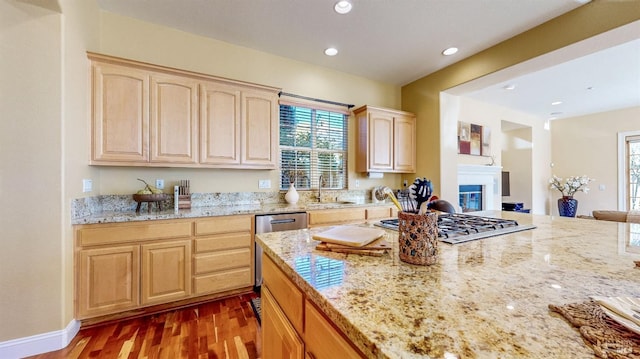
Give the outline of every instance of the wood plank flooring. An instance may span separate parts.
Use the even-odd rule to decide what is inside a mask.
[[[201,358],[258,359],[261,351],[260,328],[249,301],[256,294],[245,294],[182,309],[85,329],[81,330],[67,347],[61,350],[30,357],[30,359],[87,358],[147,359],[182,358]]]

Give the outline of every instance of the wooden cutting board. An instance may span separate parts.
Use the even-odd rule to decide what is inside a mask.
[[[367,250],[388,250],[392,249],[391,243],[388,243],[384,237],[381,237],[364,246],[359,247],[347,246],[341,244],[322,242],[321,244],[325,247],[331,249],[348,249],[352,251]]]
[[[320,242],[316,247],[317,250],[339,253],[355,254],[359,255],[378,256],[376,257],[383,256],[389,249],[368,249],[368,246],[362,247],[356,247],[340,246],[340,248],[333,247],[329,247],[330,243]]]
[[[383,236],[385,232],[381,229],[352,226],[337,226],[330,229],[313,235],[313,239],[323,242],[338,244],[351,247],[361,247],[366,245]]]

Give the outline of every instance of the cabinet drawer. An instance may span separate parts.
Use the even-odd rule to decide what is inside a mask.
[[[348,208],[328,210],[316,211],[309,212],[309,226],[316,226],[326,224],[342,223],[351,222],[364,221],[366,218],[365,208],[357,207],[359,208]]]
[[[190,221],[164,223],[156,221],[151,221],[140,224],[115,224],[96,227],[96,225],[91,225],[91,227],[81,228],[77,231],[78,246],[87,246],[127,242],[138,241],[165,239],[191,236],[192,230],[192,225]]]
[[[196,253],[237,248],[247,248],[251,246],[252,237],[251,233],[239,233],[235,234],[229,234],[195,239],[195,249]]]
[[[295,285],[276,265],[267,255],[263,253],[262,260],[263,281],[265,286],[268,288],[291,323],[298,333],[302,333],[303,325],[303,312],[304,298],[302,293]]]
[[[372,207],[366,209],[366,218],[369,219],[374,219],[389,218],[391,215],[391,211],[390,207]]]
[[[195,255],[195,274],[200,274],[209,272],[229,269],[233,268],[251,266],[251,251],[248,247],[244,249],[239,249],[215,252],[208,254]]]
[[[195,294],[201,294],[213,292],[219,292],[238,288],[247,287],[253,285],[252,274],[250,266],[245,268],[241,268],[205,275],[198,276],[194,278]]]
[[[219,217],[214,217],[203,219],[199,219],[195,221],[195,235],[201,235],[236,232],[252,232],[252,216],[223,216]]]
[[[310,353],[312,358],[320,359],[341,358],[362,358],[363,356],[351,345],[349,340],[344,337],[338,329],[334,327],[330,321],[325,318],[316,307],[307,300],[305,303],[305,343],[307,352]]]

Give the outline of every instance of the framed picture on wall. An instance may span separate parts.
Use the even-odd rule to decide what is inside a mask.
[[[458,122],[458,153],[463,154],[470,154],[471,146],[471,124],[463,122]]]
[[[491,156],[491,132],[490,127],[460,121],[458,124],[458,153],[479,156]]]
[[[488,126],[483,126],[482,131],[482,144],[481,155],[484,156],[490,156],[492,155],[491,150],[491,128]]]
[[[482,125],[471,124],[470,129],[471,133],[470,146],[470,154],[480,156],[482,153],[482,146],[481,148],[482,140]]]

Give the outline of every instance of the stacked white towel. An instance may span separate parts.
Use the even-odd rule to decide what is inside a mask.
[[[606,314],[618,323],[639,334],[640,334],[640,298],[626,297],[605,297],[595,296],[591,298],[598,303]]]

